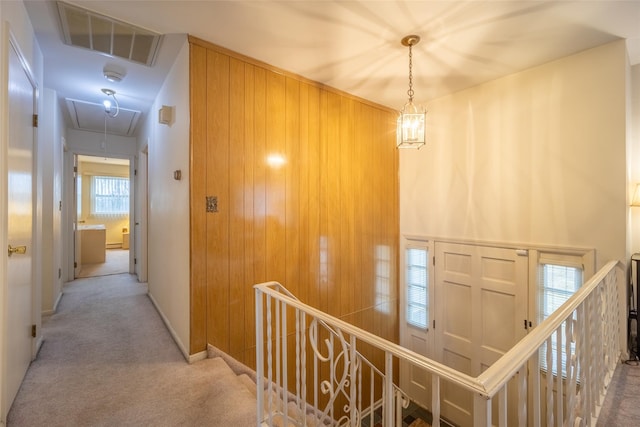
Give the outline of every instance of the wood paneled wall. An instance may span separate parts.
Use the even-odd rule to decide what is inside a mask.
[[[398,338],[398,246],[399,242],[398,155],[395,146],[395,112],[309,81],[194,38],[190,38],[191,146],[191,329],[190,350],[192,354],[205,350],[208,342],[255,369],[254,284],[272,280],[280,282],[304,302],[395,342]],[[217,196],[218,212],[206,213],[206,196]],[[285,162],[278,166],[269,163],[270,156],[280,156]]]

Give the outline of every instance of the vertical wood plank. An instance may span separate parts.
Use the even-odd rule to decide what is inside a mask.
[[[285,175],[285,253],[286,267],[284,284],[292,293],[300,298],[300,244],[299,237],[301,233],[300,209],[300,177],[301,173],[300,156],[300,86],[298,81],[288,76],[285,81],[285,152],[286,164],[284,169]]]
[[[295,267],[298,271],[298,279],[300,283],[298,290],[298,297],[303,301],[309,302],[310,276],[312,260],[310,258],[310,248],[312,240],[310,233],[310,184],[309,129],[309,85],[301,83],[299,87],[299,112],[298,143],[299,149],[298,154],[297,167],[299,175],[299,186],[298,190],[299,198],[298,210],[299,220],[299,232],[297,237],[297,241],[299,253],[299,259]]]
[[[242,360],[244,353],[244,338],[247,328],[253,328],[253,325],[245,325],[245,310],[244,291],[246,286],[244,265],[246,261],[244,242],[245,238],[244,216],[245,162],[245,68],[244,62],[231,58],[229,65],[229,83],[230,87],[229,112],[229,188],[228,192],[229,202],[229,306],[229,325],[233,324],[233,332],[229,331],[229,354],[238,360]],[[249,312],[251,307],[245,307]]]
[[[243,214],[244,220],[244,245],[245,257],[243,261],[245,276],[244,288],[245,313],[244,356],[241,360],[248,365],[246,348],[254,349],[256,333],[255,328],[255,312],[253,308],[254,294],[253,285],[256,284],[254,268],[256,258],[254,245],[255,235],[254,231],[256,219],[254,210],[256,183],[254,179],[255,167],[255,66],[246,63],[244,73],[245,90],[244,95],[244,117],[245,121],[244,130],[244,210]]]
[[[346,285],[340,282],[341,255],[340,240],[342,209],[340,197],[340,183],[341,179],[340,160],[341,145],[340,140],[340,98],[337,94],[331,92],[327,94],[327,122],[323,124],[327,131],[327,167],[325,172],[327,180],[326,194],[327,212],[327,236],[328,240],[327,261],[327,292],[333,297],[331,302],[325,311],[334,316],[340,316],[340,306],[341,287]]]
[[[308,180],[307,193],[308,199],[309,237],[307,241],[309,246],[309,253],[306,265],[307,266],[309,290],[307,296],[307,303],[315,307],[320,307],[320,292],[321,284],[320,279],[321,259],[320,246],[321,237],[320,218],[320,180],[322,160],[320,146],[320,90],[316,87],[309,86],[308,101],[308,151],[309,155],[308,162]]]
[[[266,203],[267,213],[266,236],[267,250],[266,255],[268,260],[267,267],[268,280],[273,280],[284,284],[286,280],[285,266],[286,246],[285,237],[286,215],[286,182],[285,167],[267,163],[267,172]],[[285,110],[286,106],[285,95],[285,76],[272,72],[267,72],[266,98],[267,102],[266,115],[267,119],[266,136],[266,150],[267,162],[275,156],[285,156],[285,141],[286,135]]]
[[[207,341],[225,352],[229,352],[229,337],[230,333],[229,322],[229,230],[230,208],[229,185],[229,56],[209,51],[207,58],[207,99],[217,101],[208,103],[207,116],[207,195],[218,197],[218,212],[207,214],[207,320]]]
[[[189,352],[193,354],[206,350],[207,339],[206,335],[207,309],[206,253],[206,208],[205,204],[206,190],[206,147],[207,131],[206,122],[207,99],[206,92],[200,89],[206,87],[207,75],[207,52],[204,47],[190,44],[190,98],[191,102],[190,115],[191,128],[190,141],[190,237],[190,335]]]
[[[254,87],[255,92],[254,103],[254,115],[255,119],[254,132],[254,202],[254,253],[255,259],[253,267],[256,284],[270,280],[267,275],[267,256],[266,238],[267,216],[267,199],[266,142],[267,113],[266,94],[266,71],[261,68],[255,68]]]
[[[375,179],[377,173],[374,173],[375,169],[375,160],[378,150],[378,142],[374,137],[375,116],[372,108],[364,105],[361,120],[366,124],[366,128],[363,130],[362,139],[368,142],[369,149],[365,149],[361,151],[361,162],[364,166],[366,175],[361,190],[362,203],[365,208],[361,218],[362,226],[361,249],[360,247],[362,270],[362,278],[363,284],[361,298],[361,305],[363,309],[369,308],[373,306],[375,302],[375,266],[373,257],[376,225],[373,206],[377,190],[378,183]]]
[[[328,191],[329,173],[327,172],[328,166],[328,157],[329,135],[327,124],[328,120],[328,112],[329,108],[328,101],[329,97],[327,91],[321,90],[319,94],[320,98],[319,111],[319,126],[320,130],[319,151],[319,218],[320,232],[318,242],[319,260],[319,306],[320,310],[327,312],[329,304],[329,233],[328,226],[330,213],[330,209],[328,197]]]
[[[340,226],[339,235],[339,259],[347,262],[340,263],[340,270],[337,276],[340,292],[340,316],[346,316],[355,311],[353,285],[355,262],[356,255],[353,248],[354,228],[354,222],[353,218],[355,201],[354,195],[356,190],[353,185],[352,171],[353,163],[352,154],[354,145],[360,143],[353,130],[353,103],[351,99],[342,96],[338,110],[340,118],[339,125],[339,145],[340,149],[338,153],[337,164],[340,171],[339,184],[337,188],[340,208],[338,218]]]

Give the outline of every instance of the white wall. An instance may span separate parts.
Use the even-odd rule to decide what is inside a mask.
[[[610,260],[626,260],[626,226],[627,208],[625,134],[625,92],[626,54],[624,42],[615,42],[433,101],[428,107],[429,143],[419,151],[402,151],[400,157],[401,233],[471,240],[595,248],[597,252],[597,268]]]
[[[627,134],[628,66],[625,41],[618,41],[515,74],[433,101],[428,107],[428,144],[419,151],[401,151],[400,156],[400,230],[402,234],[490,242],[502,242],[522,245],[596,248],[596,270],[611,260],[628,261],[628,214]],[[627,283],[622,274],[619,278],[621,330],[626,330],[627,307],[623,304]],[[622,333],[621,346],[626,341]]]
[[[126,158],[133,162],[136,152],[136,146],[137,142],[135,137],[128,137],[113,135],[107,135],[105,144],[103,145],[106,136],[102,133],[91,132],[75,129],[68,129],[66,141],[68,150],[77,154],[81,154],[117,158]]]
[[[138,149],[142,150],[148,141],[148,179],[149,185],[148,204],[148,279],[149,293],[172,333],[174,338],[186,357],[189,352],[190,303],[189,294],[190,280],[189,211],[189,47],[185,36],[185,42],[164,84],[157,97],[150,114],[145,122]],[[171,125],[159,125],[157,114],[162,105],[173,106],[175,118]],[[173,178],[175,170],[182,170],[182,178],[179,182]]]
[[[640,64],[631,67],[630,110],[630,133],[629,156],[628,169],[629,167],[629,196],[631,201],[636,184],[640,184]],[[636,253],[640,252],[640,207],[630,207],[630,253]]]
[[[52,314],[55,310],[62,293],[62,254],[63,250],[62,235],[62,218],[61,205],[62,197],[63,149],[62,142],[64,138],[63,132],[65,128],[57,100],[57,95],[55,91],[50,89],[43,89],[41,99],[43,107],[41,117],[39,121],[39,131],[42,143],[39,149],[39,155],[42,160],[41,175],[43,203],[42,216],[43,220],[42,233],[43,237],[42,244],[42,297],[41,308],[43,314]]]

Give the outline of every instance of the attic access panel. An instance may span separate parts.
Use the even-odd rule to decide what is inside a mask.
[[[63,37],[65,44],[92,50],[146,65],[152,66],[156,56],[162,35],[79,7],[62,2],[58,2],[58,7]]]
[[[106,123],[106,133],[124,136],[134,136],[137,123],[142,113],[137,110],[131,110],[120,107],[118,115],[114,118],[106,116],[103,105],[69,98],[65,99],[73,127],[77,129],[96,132],[104,132]]]

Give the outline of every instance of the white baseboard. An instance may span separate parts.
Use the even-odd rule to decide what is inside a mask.
[[[62,296],[62,292],[60,292],[57,297],[56,300],[53,305],[52,309],[48,310],[43,310],[41,313],[42,316],[49,316],[54,314],[57,312],[57,308],[60,302]]]
[[[42,346],[43,342],[42,330],[41,332],[40,330],[40,334],[38,338],[37,339],[35,346],[33,357],[32,359],[35,360]]]
[[[60,302],[63,294],[62,289],[58,294],[58,295],[55,302],[53,306],[53,311],[54,313],[57,312],[57,309]]]
[[[152,302],[156,310],[159,314],[170,333],[175,342],[182,353],[184,358],[190,363],[192,363],[190,359],[193,356],[190,356],[188,351],[183,344],[179,338],[177,334],[164,314],[160,308],[158,304],[151,293],[147,292],[148,296]],[[206,358],[206,351],[205,356]]]

